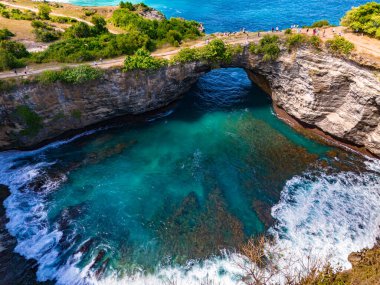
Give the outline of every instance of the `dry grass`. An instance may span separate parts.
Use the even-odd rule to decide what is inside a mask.
[[[107,18],[111,17],[114,10],[117,9],[117,6],[88,7],[76,6],[75,5],[63,3],[58,3],[57,8],[53,5],[51,6],[52,12],[68,16],[81,18],[86,19],[85,13],[85,9],[89,9],[94,10],[100,15]],[[2,0],[2,1],[10,4],[23,6],[34,9],[38,9],[39,4],[38,2],[34,2],[30,0],[11,0],[13,1],[6,0]]]
[[[294,265],[301,270],[299,272],[289,271],[284,268],[280,268],[276,266],[281,259],[282,254],[279,247],[267,246],[272,243],[267,237],[260,237],[255,239],[251,239],[240,248],[240,252],[250,260],[253,264],[238,264],[244,271],[246,275],[242,281],[248,285],[258,285],[271,284],[275,282],[274,277],[279,274],[285,277],[285,285],[380,285],[380,242],[373,249],[365,249],[359,252],[351,254],[348,258],[352,265],[352,269],[344,271],[333,269],[328,263],[324,266],[319,262],[312,261],[309,257],[305,259],[312,262],[305,262],[297,261],[291,265]]]
[[[349,259],[353,265],[353,269],[335,273],[330,266],[326,266],[321,272],[305,277],[299,284],[300,285],[361,285],[380,285],[380,247],[378,245],[371,249],[366,249],[358,253],[351,254]]]
[[[15,40],[20,40],[18,41],[27,40],[33,41],[35,37],[33,33],[32,34],[33,29],[31,25],[31,21],[21,20],[14,20],[1,17],[0,18],[0,29],[6,28],[16,35],[12,38]]]

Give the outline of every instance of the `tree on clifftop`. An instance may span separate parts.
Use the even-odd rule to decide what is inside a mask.
[[[358,7],[356,7],[346,13],[346,15],[342,18],[341,23],[342,25],[350,28],[354,31],[360,32],[380,39],[380,4],[375,2],[370,2]]]
[[[39,19],[45,20],[49,20],[50,18],[49,14],[50,14],[52,10],[50,6],[47,4],[41,4],[40,6],[39,4],[38,11],[39,9],[38,14]]]

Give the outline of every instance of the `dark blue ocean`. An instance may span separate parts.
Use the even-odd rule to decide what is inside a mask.
[[[324,0],[326,1],[314,0],[307,1],[301,0],[239,0],[235,1],[217,0],[184,0],[164,1],[156,0],[138,1],[134,0],[130,2],[136,3],[143,2],[161,11],[168,17],[181,17],[196,20],[204,23],[207,33],[237,31],[243,28],[254,31],[261,30],[266,30],[278,26],[282,29],[286,28],[293,24],[303,25],[307,25],[321,19],[327,19],[333,24],[339,24],[340,19],[351,7],[360,5],[369,1],[357,0]],[[116,5],[121,1],[91,0],[67,0],[67,2],[78,5],[89,6]]]

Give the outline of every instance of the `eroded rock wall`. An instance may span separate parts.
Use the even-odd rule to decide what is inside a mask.
[[[376,155],[380,155],[380,82],[377,70],[362,66],[355,62],[339,57],[334,56],[326,52],[318,52],[309,48],[301,48],[294,52],[284,52],[277,62],[270,64],[261,62],[254,56],[249,56],[246,68],[252,80],[258,83],[272,98],[274,103],[288,114],[304,124],[316,127],[326,133],[343,141],[359,146],[363,146]]]
[[[180,98],[197,80],[201,75],[208,71],[208,65],[197,63],[189,63],[189,64],[166,67],[156,71],[140,71],[124,73],[119,70],[108,70],[101,79],[76,85],[57,83],[46,85],[34,83],[30,84],[24,84],[10,91],[4,92],[0,96],[0,149],[5,149],[29,147],[76,129],[80,129],[103,121],[127,114],[131,115],[143,113],[161,108]],[[29,128],[17,114],[17,106],[26,106],[44,122],[37,134],[26,135],[22,133]]]
[[[55,83],[48,86],[34,83],[21,85],[14,90],[3,92],[0,97],[0,149],[30,147],[71,130],[78,129],[123,115],[139,114],[161,108],[180,98],[197,80],[200,76],[219,65],[215,63],[189,63],[162,68],[156,71],[140,71],[124,73],[118,70],[108,70],[102,79],[78,85]],[[272,97],[274,103],[288,114],[300,122],[319,129],[332,136],[351,144],[364,147],[376,155],[380,155],[380,83],[378,70],[365,66],[344,58],[335,56],[325,51],[318,51],[309,47],[303,47],[291,52],[283,50],[279,59],[274,62],[264,62],[261,55],[253,55],[246,48],[243,54],[237,56],[228,64],[221,64],[220,67],[240,67],[246,70],[250,78]],[[21,135],[26,126],[15,114],[16,107],[25,104],[43,120],[43,127],[36,135],[30,136]]]

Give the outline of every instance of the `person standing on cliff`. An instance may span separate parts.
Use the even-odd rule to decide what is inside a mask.
[[[274,31],[274,27],[272,27],[272,34]]]
[[[279,27],[277,25],[276,30],[276,32],[279,32]]]

